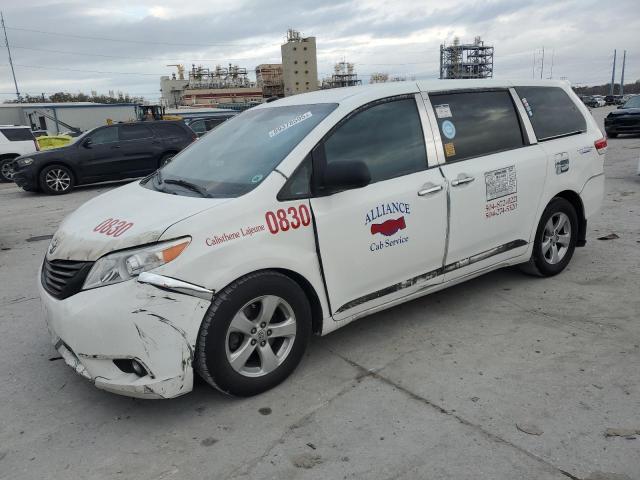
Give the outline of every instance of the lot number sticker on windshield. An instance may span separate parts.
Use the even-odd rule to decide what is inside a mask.
[[[269,137],[272,138],[278,135],[288,129],[312,117],[312,113],[309,111],[305,113],[297,116],[293,119],[289,121],[284,123],[276,128],[268,132]]]

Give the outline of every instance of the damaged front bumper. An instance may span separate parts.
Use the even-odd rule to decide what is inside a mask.
[[[171,398],[192,391],[194,349],[201,321],[210,303],[203,291],[199,297],[171,290],[170,285],[157,286],[132,280],[117,284],[84,291],[63,300],[56,299],[39,286],[45,318],[55,347],[69,366],[100,388],[114,393],[143,398]],[[136,363],[137,369],[125,368]],[[154,279],[158,284],[162,277]]]

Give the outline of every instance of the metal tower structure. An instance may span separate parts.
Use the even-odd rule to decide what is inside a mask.
[[[474,44],[461,44],[458,37],[454,38],[453,45],[447,46],[444,44],[440,45],[440,79],[466,79],[489,78],[493,77],[493,68],[494,46],[485,45],[479,36],[474,39]]]

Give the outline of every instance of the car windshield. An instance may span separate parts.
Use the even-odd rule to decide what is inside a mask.
[[[207,197],[235,197],[245,194],[260,184],[309,132],[337,107],[337,104],[313,104],[250,109],[226,121],[176,156],[155,175],[144,182],[146,187],[178,194],[191,195],[195,192]]]
[[[624,104],[623,108],[640,108],[640,96],[635,96],[631,98]]]
[[[96,129],[95,128],[90,130],[89,130],[82,133],[78,136],[76,137],[72,137],[71,142],[70,140],[69,144],[73,144],[85,138],[92,132]]]

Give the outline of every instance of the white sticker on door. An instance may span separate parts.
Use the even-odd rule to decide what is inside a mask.
[[[487,201],[513,194],[517,192],[517,181],[515,164],[514,165],[487,172],[485,172],[486,198]]]
[[[449,104],[440,104],[442,105],[437,105],[434,107],[437,118],[447,118],[452,117],[452,114],[450,109]]]

